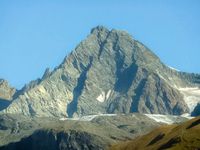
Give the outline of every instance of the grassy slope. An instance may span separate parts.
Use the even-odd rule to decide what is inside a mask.
[[[200,117],[198,117],[193,119],[179,125],[168,125],[162,126],[157,129],[154,130],[148,134],[137,138],[131,141],[126,142],[117,144],[112,146],[109,150],[160,150],[164,149],[171,150],[199,150],[200,148]]]

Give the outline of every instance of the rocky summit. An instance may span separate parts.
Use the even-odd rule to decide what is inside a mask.
[[[153,52],[126,32],[114,29],[109,30],[101,25],[91,30],[91,33],[68,55],[58,67],[51,71],[47,69],[42,78],[31,82],[24,87],[14,99],[12,103],[0,113],[21,114],[26,116],[49,117],[75,117],[93,114],[102,114],[130,113],[135,112],[151,114],[168,114],[179,115],[192,112],[200,100],[200,75],[181,72],[165,65],[161,61]]]
[[[6,80],[2,79],[0,79],[0,99],[8,100],[12,100],[14,95],[16,91],[16,89],[10,86],[8,82]]]
[[[8,82],[6,80],[2,79],[0,79],[0,111],[4,109],[9,106],[9,105],[12,101],[12,99],[13,99],[16,92],[16,89],[10,86]]]

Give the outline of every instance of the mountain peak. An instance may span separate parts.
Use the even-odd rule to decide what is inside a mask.
[[[108,34],[106,33],[111,33],[119,35],[128,36],[129,38],[133,38],[128,32],[124,30],[120,30],[114,29],[114,28],[110,30],[106,27],[101,25],[99,25],[97,26],[93,28],[92,28],[90,33],[93,34],[105,33]]]
[[[91,29],[91,34],[101,32],[109,32],[109,29],[104,26],[100,25],[97,26]]]
[[[110,30],[103,26],[97,26],[91,30],[91,34],[76,47],[74,51],[67,56],[59,67],[52,72],[47,69],[42,79],[32,83],[26,89],[4,112],[11,113],[21,113],[28,116],[48,116],[61,117],[65,116],[72,117],[91,114],[108,113],[124,113],[137,112],[144,113],[167,114],[181,114],[189,112],[188,107],[181,92],[176,88],[182,86],[189,86],[186,80],[181,78],[181,74],[169,68],[161,62],[159,58],[143,44],[133,39],[131,35],[124,31],[114,29]],[[191,78],[189,74],[187,78]],[[23,109],[20,107],[23,105]]]

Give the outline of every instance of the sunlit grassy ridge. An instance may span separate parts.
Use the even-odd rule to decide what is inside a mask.
[[[162,126],[143,136],[137,138],[131,141],[126,142],[117,144],[112,146],[109,150],[161,150],[165,149],[170,150],[199,150],[200,148],[200,117],[198,117],[193,119],[179,125],[168,125]]]

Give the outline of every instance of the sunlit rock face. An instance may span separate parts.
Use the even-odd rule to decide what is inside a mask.
[[[14,96],[16,92],[16,89],[10,86],[8,82],[6,80],[2,79],[0,79],[0,111],[8,107],[11,103]]]
[[[11,87],[7,81],[3,79],[0,79],[0,99],[8,100],[12,100],[13,98],[14,93],[15,95],[16,89],[12,87]]]
[[[86,39],[81,42],[63,61],[59,66],[52,71],[47,70],[42,78],[28,84],[20,93],[9,107],[2,112],[5,113],[19,113],[27,116],[66,117],[75,117],[84,115],[104,113],[124,113],[137,112],[151,114],[173,114],[178,115],[191,112],[185,96],[180,89],[187,87],[197,87],[199,90],[200,77],[199,75],[180,72],[170,68],[161,62],[159,58],[144,45],[136,40],[125,31],[114,30],[109,30],[101,26],[99,26],[91,30],[91,32]]]

